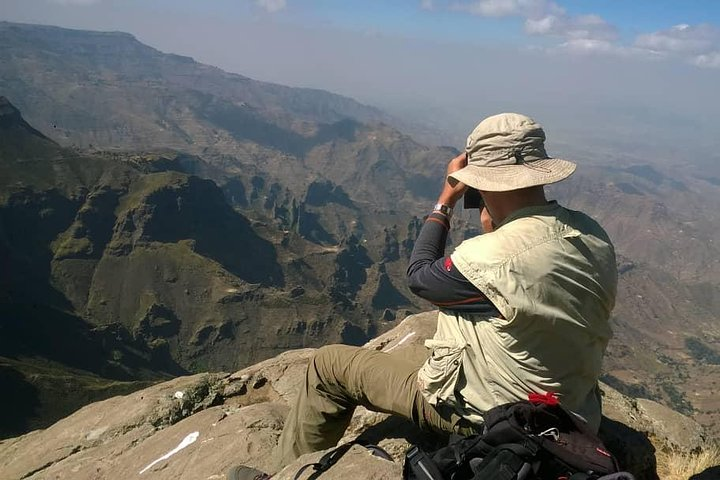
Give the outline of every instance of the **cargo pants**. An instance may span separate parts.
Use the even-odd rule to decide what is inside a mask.
[[[398,415],[410,420],[422,429],[452,433],[469,434],[475,431],[450,407],[437,409],[428,403],[420,392],[416,380],[418,370],[422,365],[396,354],[391,354],[363,348],[343,345],[331,345],[320,348],[310,360],[305,378],[296,400],[289,413],[274,456],[278,469],[292,462],[301,455],[335,446],[342,437],[351,420],[355,407],[359,405],[370,410]]]

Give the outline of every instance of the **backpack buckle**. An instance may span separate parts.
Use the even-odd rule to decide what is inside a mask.
[[[543,437],[550,438],[556,442],[560,442],[560,433],[558,428],[553,427],[539,433],[538,435]]]

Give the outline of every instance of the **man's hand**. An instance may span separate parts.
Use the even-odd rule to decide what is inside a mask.
[[[450,185],[447,176],[463,168],[467,165],[467,154],[463,152],[448,163],[444,185],[443,189],[438,199],[438,203],[446,205],[453,208],[457,202],[464,194],[467,188],[465,184],[459,182],[454,186]]]

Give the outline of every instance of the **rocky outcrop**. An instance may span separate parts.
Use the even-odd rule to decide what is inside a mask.
[[[47,429],[0,442],[0,480],[33,479],[115,479],[119,478],[186,479],[221,479],[232,464],[244,464],[265,470],[272,469],[274,448],[288,410],[303,378],[305,366],[314,350],[293,350],[232,374],[204,374],[177,378],[134,393],[89,405]],[[702,428],[691,420],[652,402],[627,398],[608,387],[603,387],[606,417],[603,422],[602,435],[627,468],[643,479],[657,478],[654,453],[670,448],[700,449],[705,439]],[[435,439],[418,431],[408,421],[358,408],[343,442],[361,435],[386,449],[396,461],[392,462],[371,455],[363,448],[352,448],[333,469],[321,478],[331,479],[363,478],[400,479],[403,455],[410,442],[432,445]],[[425,354],[423,341],[433,334],[435,313],[429,312],[406,318],[398,327],[368,343],[366,347],[405,357],[422,358]],[[315,461],[323,452],[303,456],[277,474],[276,479],[291,479],[302,465]]]

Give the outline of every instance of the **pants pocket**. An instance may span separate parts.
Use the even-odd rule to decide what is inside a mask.
[[[465,345],[452,340],[426,340],[425,345],[431,349],[431,354],[418,372],[418,385],[421,392],[428,402],[434,406],[454,401],[454,393],[456,384],[459,377],[464,356]]]

